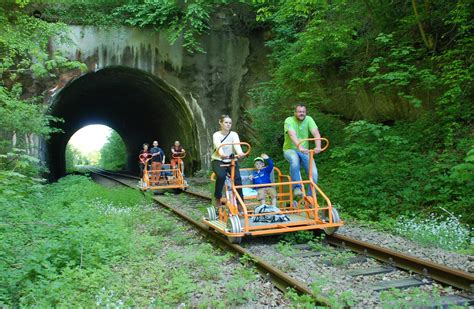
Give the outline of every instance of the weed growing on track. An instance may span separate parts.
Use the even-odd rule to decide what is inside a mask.
[[[464,248],[469,244],[471,231],[465,226],[461,224],[458,218],[452,216],[445,218],[439,218],[432,214],[429,218],[423,219],[404,217],[399,217],[395,227],[395,232],[426,246],[434,246],[448,250],[458,250]]]
[[[354,306],[356,302],[356,296],[352,290],[347,290],[339,294],[336,294],[336,291],[330,288],[330,286],[335,285],[327,278],[318,274],[315,278],[311,285],[311,289],[313,294],[323,298],[329,303],[331,304],[331,308],[346,308]],[[314,304],[315,300],[310,296],[305,294],[303,295],[298,295],[295,290],[289,288],[287,295],[292,302],[293,307],[298,308],[315,308]]]
[[[311,249],[315,251],[325,251],[328,247],[328,245],[324,243],[324,242],[326,235],[324,234],[319,235],[321,236],[317,236],[312,239],[313,240],[308,241],[308,244]]]
[[[299,231],[291,233],[286,233],[281,236],[282,240],[288,242],[288,243],[303,244],[308,242],[314,239],[315,237],[313,231]]]
[[[283,255],[287,257],[290,257],[294,255],[295,254],[295,250],[292,245],[292,244],[285,241],[280,241],[276,246],[277,251],[278,251]]]
[[[257,276],[253,269],[243,269],[233,274],[234,275],[231,280],[227,283],[226,288],[227,289],[226,298],[229,303],[233,305],[241,305],[245,304],[250,301],[254,300],[256,297],[255,293],[251,290],[246,288],[249,283],[257,278]]]
[[[351,263],[351,259],[357,256],[353,253],[349,251],[339,251],[332,249],[329,250],[324,253],[325,259],[325,263],[326,263],[333,266],[346,266],[350,264]]]
[[[381,305],[384,308],[424,308],[433,307],[433,303],[441,303],[440,291],[435,287],[430,291],[425,291],[417,287],[403,291],[396,289],[391,289],[387,291],[383,291],[380,293]],[[459,308],[464,308],[463,306],[459,306]]]

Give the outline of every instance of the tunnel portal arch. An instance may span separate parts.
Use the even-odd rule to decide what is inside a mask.
[[[137,157],[143,143],[150,143],[154,140],[158,140],[160,146],[169,157],[171,147],[175,140],[179,140],[188,153],[186,160],[187,170],[191,171],[199,169],[201,164],[199,153],[200,146],[194,118],[185,100],[176,90],[161,79],[151,74],[141,70],[122,66],[113,66],[85,74],[69,82],[60,92],[53,96],[49,112],[52,116],[61,118],[65,121],[56,126],[64,133],[54,133],[46,143],[45,160],[50,173],[50,178],[54,180],[65,175],[65,149],[70,138],[77,130],[91,124],[103,124],[113,129],[123,138],[127,151],[127,170],[137,173],[138,168]]]

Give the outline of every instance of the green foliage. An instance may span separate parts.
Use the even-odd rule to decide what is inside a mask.
[[[5,154],[0,154],[0,170],[9,171],[16,173],[22,173],[23,175],[34,176],[38,171],[38,166],[40,162],[38,158],[28,155],[24,149],[13,148],[10,153],[9,151]]]
[[[289,243],[298,244],[302,244],[307,243],[315,238],[313,231],[296,231],[298,232],[290,233],[286,233],[282,235],[282,240]]]
[[[415,126],[411,128],[405,123],[390,128],[386,126],[368,123],[364,121],[358,121],[352,123],[345,128],[346,138],[343,145],[334,148],[331,152],[331,158],[336,161],[322,167],[332,176],[324,180],[324,184],[332,195],[343,208],[358,217],[370,220],[376,220],[386,215],[395,216],[402,214],[408,215],[415,211],[429,211],[434,205],[444,207],[458,213],[462,212],[471,201],[468,193],[469,185],[459,187],[447,174],[446,164],[452,165],[453,157],[440,156],[436,151],[436,142],[427,140],[428,136],[421,133],[427,133],[430,128]],[[403,134],[408,130],[426,130],[412,135]],[[459,156],[459,152],[451,152],[451,155]],[[470,216],[463,220],[473,220]],[[440,207],[434,210],[440,212]]]
[[[112,192],[91,182],[83,177],[66,177],[56,184],[46,187],[38,186],[33,179],[16,174],[1,172],[0,188],[7,194],[2,194],[2,208],[0,212],[1,247],[0,280],[4,289],[0,290],[0,303],[24,306],[32,305],[43,306],[64,303],[68,303],[69,297],[74,298],[74,294],[66,294],[82,284],[92,284],[86,283],[88,274],[97,276],[100,272],[108,272],[106,265],[116,262],[130,253],[130,228],[121,210],[138,206],[144,198],[137,192],[120,189]],[[99,276],[94,284],[99,284],[107,277]],[[79,283],[72,280],[82,278]]]
[[[315,251],[324,251],[327,247],[327,243],[325,246],[324,242],[326,235],[327,234],[322,233],[320,236],[316,237],[312,240],[308,241],[308,244],[311,249]]]
[[[117,0],[116,1],[106,0],[90,1],[84,0],[82,1],[63,1],[59,4],[55,1],[44,1],[44,7],[42,10],[42,18],[48,21],[59,21],[66,24],[77,25],[88,25],[113,27],[122,24],[122,19],[118,18],[110,13],[118,7],[129,2]]]
[[[105,169],[110,170],[120,170],[124,168],[126,164],[127,156],[125,145],[119,134],[115,131],[113,131],[108,138],[107,142],[105,143],[100,152],[100,157],[99,166]]]
[[[325,257],[325,263],[326,263],[333,266],[346,266],[350,264],[351,262],[351,258],[355,258],[355,254],[349,251],[328,250],[324,255]]]
[[[70,61],[58,53],[52,54],[48,52],[49,39],[53,37],[57,41],[65,44],[70,42],[66,35],[67,31],[66,25],[58,23],[48,23],[40,19],[29,16],[19,10],[8,10],[0,5],[0,20],[3,26],[0,35],[0,58],[2,59],[0,67],[0,73],[3,82],[9,81],[17,81],[23,74],[31,74],[37,78],[48,77],[58,73],[62,70],[68,70],[77,68],[81,69],[85,69],[84,65],[76,61]]]
[[[308,107],[308,114],[315,118],[323,136],[329,137],[331,146],[327,153],[317,157],[321,186],[342,209],[360,219],[374,221],[403,214],[441,212],[442,207],[456,214],[467,214],[461,219],[467,223],[473,223],[473,217],[467,209],[473,204],[470,154],[462,161],[463,157],[472,147],[472,122],[473,64],[471,55],[474,47],[471,35],[473,4],[468,1],[448,2],[435,0],[421,7],[400,2],[391,3],[363,1],[293,1],[255,1],[258,19],[271,24],[272,34],[267,44],[271,49],[271,80],[261,84],[249,92],[256,106],[249,111],[255,131],[255,152],[264,151],[274,156],[277,165],[285,172],[287,164],[281,159],[282,121],[293,113],[290,107],[293,102],[304,102]],[[333,99],[351,97],[361,91],[374,98],[379,94],[387,97],[401,118],[410,119],[393,123],[395,119],[387,119],[393,126],[361,121],[344,124],[333,117],[324,116],[314,111],[327,110],[329,106],[343,109]],[[363,108],[385,110],[384,101]],[[408,106],[418,107],[418,112],[413,114]],[[335,88],[331,81],[338,81]],[[357,110],[358,106],[349,109]]]
[[[66,152],[65,156],[66,164],[66,171],[69,172],[75,171],[77,166],[80,165],[88,165],[90,164],[89,159],[80,152],[80,151],[70,144],[69,143],[66,147]]]
[[[257,19],[266,21],[272,25],[273,36],[267,43],[272,49],[272,68],[273,82],[289,92],[293,98],[299,98],[307,101],[330,102],[331,90],[324,87],[326,78],[333,79],[337,76],[347,88],[338,90],[349,91],[356,87],[367,86],[376,92],[380,91],[390,95],[401,102],[406,101],[416,106],[420,106],[427,93],[436,89],[446,92],[439,97],[448,104],[456,104],[456,100],[472,90],[472,59],[465,56],[471,53],[473,46],[472,36],[468,35],[472,28],[472,3],[465,1],[451,3],[441,0],[436,0],[417,11],[419,15],[414,15],[414,7],[400,2],[390,4],[365,1],[291,1],[256,1]],[[431,33],[427,33],[422,27],[427,27]],[[431,98],[425,104],[432,104]],[[420,25],[423,30],[420,37]]]
[[[34,133],[45,137],[54,132],[58,132],[59,131],[49,126],[51,122],[59,121],[59,119],[48,115],[44,115],[45,109],[42,105],[38,104],[39,98],[32,98],[25,100],[21,100],[22,90],[21,84],[16,83],[9,89],[0,85],[0,121],[2,124],[2,129],[10,132],[14,132],[19,135],[29,134]]]
[[[233,306],[238,305],[242,305],[248,303],[256,298],[254,291],[248,286],[250,282],[256,279],[256,275],[253,269],[248,269],[244,268],[246,269],[241,269],[237,272],[233,276],[226,286],[226,303]]]
[[[283,255],[289,257],[293,255],[294,255],[295,251],[291,243],[284,241],[280,241],[276,246],[277,251],[281,253]]]
[[[183,38],[183,46],[189,53],[204,52],[204,50],[197,41],[200,35],[206,32],[209,28],[208,22],[211,12],[216,8],[210,1],[198,0],[181,2],[168,0],[146,0],[142,3],[134,3],[126,4],[116,9],[114,15],[119,18],[123,18],[125,24],[140,27],[151,27],[158,31],[164,30],[168,33],[168,37],[171,44],[175,43],[179,38]]]
[[[382,291],[380,294],[381,304],[383,308],[389,308],[420,307],[433,306],[433,304],[437,305],[441,305],[441,296],[440,292],[437,287],[430,291],[424,291],[417,287],[407,291],[403,291],[398,289],[393,289],[386,291]]]
[[[97,306],[110,307],[166,307],[188,302],[192,294],[203,296],[203,300],[222,296],[213,296],[223,282],[221,278],[223,271],[221,267],[230,259],[230,255],[219,252],[212,245],[199,242],[183,244],[174,241],[188,229],[162,212],[157,212],[150,207],[151,201],[138,192],[130,189],[107,189],[82,176],[69,176],[52,185],[42,186],[34,179],[10,172],[0,172],[0,250],[0,304],[9,307],[63,307],[68,306],[91,307]],[[254,270],[237,267],[232,278],[228,283],[229,295],[226,304],[236,304],[256,298],[248,283],[257,279]],[[196,282],[209,279],[209,287],[205,292]]]
[[[424,51],[409,45],[401,45],[393,40],[393,34],[387,35],[381,32],[375,39],[376,44],[380,44],[382,49],[388,49],[387,55],[381,55],[372,59],[370,66],[366,70],[366,77],[361,77],[353,78],[350,82],[350,87],[369,85],[377,93],[384,93],[391,92],[397,96],[406,100],[416,107],[420,107],[422,103],[421,99],[416,97],[416,93],[422,93],[425,91],[430,91],[435,88],[437,79],[435,74],[430,68],[430,63],[425,63],[426,67],[421,67],[417,60],[423,55]]]
[[[464,163],[457,164],[452,168],[452,172],[450,178],[455,180],[461,185],[467,185],[471,184],[474,180],[474,148],[469,151],[464,159]]]
[[[0,6],[0,22],[2,26],[0,37],[0,119],[1,126],[0,145],[0,169],[13,169],[18,172],[31,173],[33,168],[39,171],[39,162],[32,159],[33,155],[38,152],[37,146],[34,141],[35,136],[46,138],[52,133],[59,131],[53,127],[55,122],[62,120],[46,115],[46,107],[42,105],[42,96],[35,96],[31,93],[25,93],[23,84],[31,84],[33,78],[36,83],[40,82],[46,78],[54,77],[65,70],[78,69],[84,69],[84,65],[75,61],[70,61],[57,52],[53,54],[47,50],[51,37],[63,43],[68,43],[65,25],[57,23],[48,23],[40,19],[30,17],[12,3],[5,3]],[[21,9],[30,1],[16,1]],[[18,149],[23,149],[23,153],[19,154]]]

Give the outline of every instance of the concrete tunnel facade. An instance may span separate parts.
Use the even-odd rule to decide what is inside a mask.
[[[226,9],[211,18],[211,31],[201,37],[200,42],[207,52],[194,54],[184,51],[182,38],[171,44],[164,35],[153,30],[130,27],[105,28],[92,26],[69,26],[69,36],[73,44],[64,44],[51,40],[50,53],[59,52],[69,59],[80,61],[86,65],[88,72],[79,76],[80,72],[68,71],[61,74],[55,87],[49,91],[54,94],[48,101],[49,107],[48,114],[65,120],[57,125],[64,133],[54,133],[49,140],[39,140],[39,157],[50,172],[47,177],[53,181],[65,175],[65,150],[68,141],[76,131],[89,124],[103,124],[113,129],[122,137],[127,149],[127,170],[138,173],[137,156],[144,142],[150,143],[156,139],[168,155],[173,142],[179,139],[188,153],[185,161],[187,174],[199,170],[207,170],[210,166],[212,135],[219,127],[218,119],[221,114],[229,114],[233,118],[234,128],[244,140],[251,124],[245,117],[245,109],[252,104],[246,92],[266,77],[266,55],[262,30],[250,33],[235,32],[235,26],[242,22],[232,9]]]
[[[106,125],[115,130],[123,139],[127,152],[127,170],[138,173],[137,157],[143,143],[150,143],[154,140],[158,140],[160,145],[169,156],[170,149],[175,140],[179,140],[188,152],[186,160],[186,167],[188,171],[200,169],[199,142],[196,125],[193,119],[192,113],[187,107],[184,101],[176,91],[159,78],[141,70],[122,66],[113,66],[82,75],[69,83],[53,98],[50,110],[50,115],[61,118],[65,121],[57,126],[62,129],[63,133],[54,133],[46,145],[46,159],[51,179],[57,179],[65,174],[65,151],[68,141],[75,132],[85,126],[92,124],[101,124]]]

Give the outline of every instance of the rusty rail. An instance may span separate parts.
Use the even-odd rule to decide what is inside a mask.
[[[474,288],[474,275],[463,271],[451,268],[422,259],[401,253],[382,247],[358,240],[339,234],[334,234],[326,237],[326,239],[331,245],[341,246],[361,254],[367,255],[376,259],[392,265],[399,268],[417,273],[440,282],[460,289],[469,290]]]

